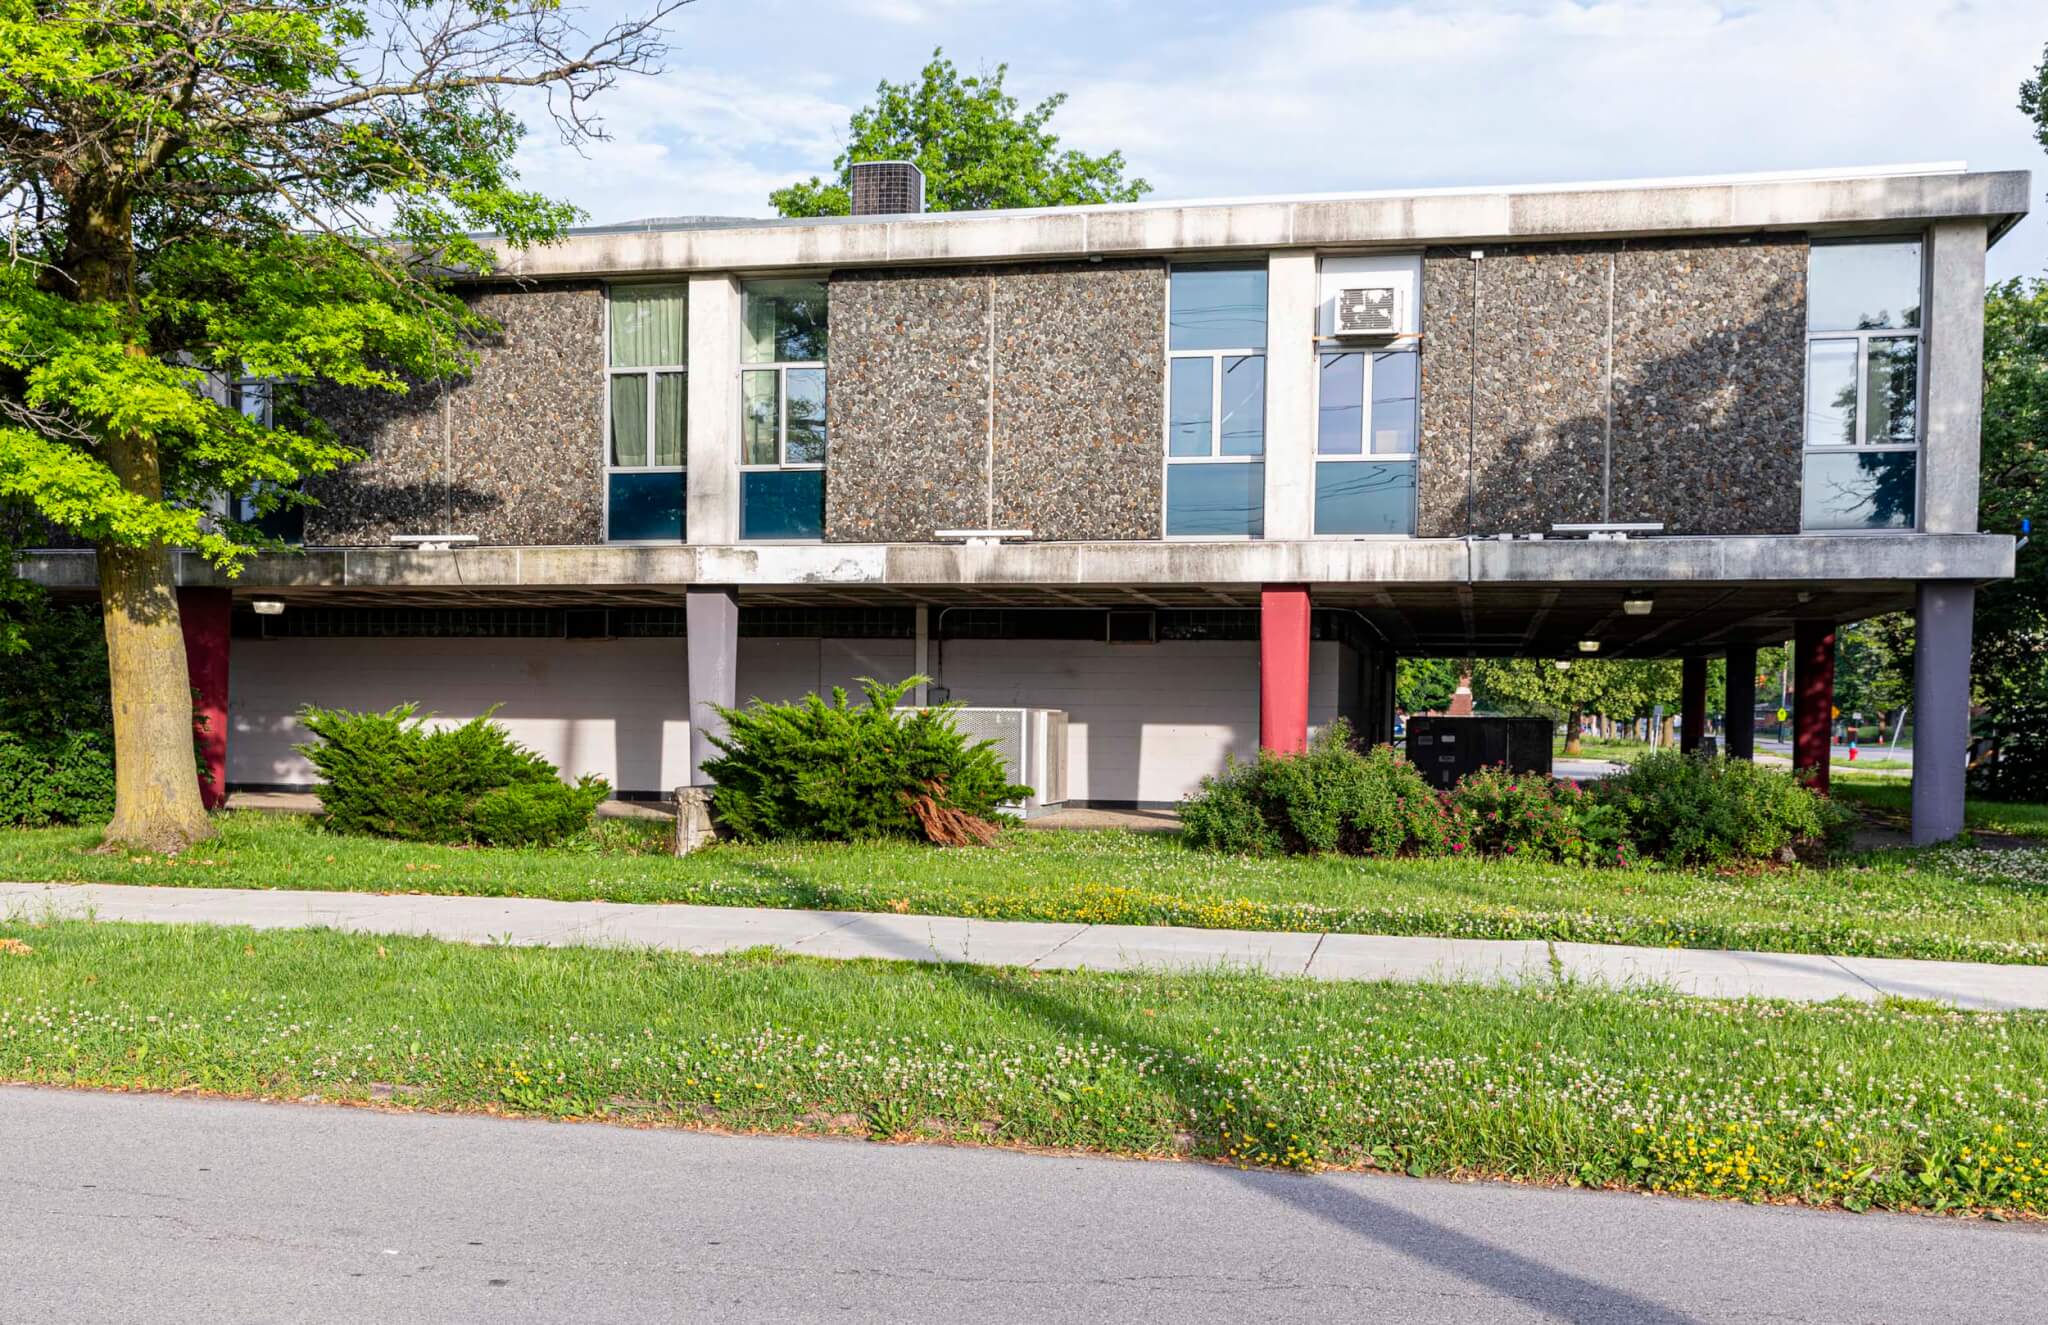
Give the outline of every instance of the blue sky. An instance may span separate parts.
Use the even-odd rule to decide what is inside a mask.
[[[1009,63],[1009,88],[1028,103],[1057,90],[1071,98],[1053,124],[1069,144],[1093,151],[1119,147],[1160,198],[1632,178],[1965,159],[1973,168],[2035,170],[2037,212],[1992,252],[1991,276],[2048,275],[2048,161],[2016,107],[2017,88],[2048,44],[2048,8],[2033,0],[1757,0],[1741,5],[1688,0],[1445,0],[1438,2],[1195,0],[697,0],[671,19],[666,72],[621,83],[598,103],[614,137],[577,153],[561,146],[538,115],[521,163],[529,183],[580,204],[595,222],[689,213],[767,215],[769,189],[829,169],[851,113],[883,78],[910,80],[936,45],[966,71]],[[635,5],[591,0],[586,26]]]

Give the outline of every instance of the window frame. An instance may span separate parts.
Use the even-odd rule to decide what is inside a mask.
[[[1312,443],[1309,481],[1311,538],[1346,541],[1377,540],[1413,540],[1419,520],[1419,457],[1422,427],[1421,352],[1419,337],[1400,336],[1383,345],[1361,344],[1351,347],[1326,341],[1318,335],[1315,351],[1315,385],[1312,392],[1311,413],[1315,421]],[[1414,476],[1409,493],[1407,531],[1403,533],[1360,534],[1322,531],[1319,526],[1316,496],[1320,467],[1326,463],[1351,464],[1408,464]],[[1378,358],[1393,354],[1413,355],[1415,369],[1414,424],[1411,448],[1404,452],[1377,453],[1371,450],[1373,387]],[[1360,453],[1324,455],[1320,449],[1325,359],[1348,353],[1362,354],[1365,366],[1360,382]]]
[[[1904,234],[1809,241],[1808,275],[1810,280],[1812,248],[1854,245],[1915,244],[1919,247],[1919,298],[1917,324],[1909,327],[1817,330],[1808,325],[1802,339],[1802,366],[1800,533],[1827,536],[1878,536],[1920,532],[1923,525],[1925,498],[1924,446],[1927,378],[1926,331],[1931,294],[1928,238],[1925,232]],[[1807,473],[1811,457],[1858,455],[1875,453],[1909,453],[1914,455],[1914,510],[1911,524],[1905,528],[1823,528],[1807,526],[1805,518]],[[1860,435],[1871,420],[1868,410],[1870,341],[1908,338],[1914,342],[1915,369],[1913,435],[1912,441],[1867,442]],[[1848,443],[1815,443],[1808,428],[1813,415],[1813,346],[1826,341],[1853,341],[1856,345],[1854,369],[1858,439]]]
[[[281,384],[290,384],[298,379],[254,376],[243,372],[230,376],[215,378],[224,385],[222,404],[265,429],[275,428],[276,388]],[[224,495],[219,513],[223,517],[260,528],[263,515],[254,508],[253,486],[249,492]],[[282,506],[271,514],[288,513],[296,518],[299,527],[296,538],[271,534],[286,544],[304,546],[304,506]],[[285,488],[302,491],[304,476]],[[259,486],[277,486],[266,480],[257,480]],[[253,402],[258,408],[250,410]]]
[[[688,358],[689,283],[666,279],[643,281],[605,282],[603,299],[602,350],[605,359],[604,406],[600,442],[603,479],[601,509],[603,543],[625,546],[676,546],[687,542],[689,406],[688,364],[616,367],[611,363],[613,289],[619,286],[666,288],[678,291],[684,303],[685,333],[683,351]],[[629,539],[612,537],[610,525],[612,474],[676,473],[683,476],[684,506],[684,527],[678,539]],[[639,375],[646,381],[646,434],[648,463],[636,466],[612,463],[613,378]],[[652,464],[656,446],[656,418],[658,406],[658,375],[679,374],[684,395],[683,435],[681,439],[682,464],[671,466]]]
[[[829,272],[776,274],[740,280],[740,341],[735,385],[738,391],[739,431],[737,439],[739,483],[739,542],[760,545],[812,545],[824,542],[822,515],[819,535],[814,538],[751,538],[746,536],[745,490],[747,473],[798,471],[825,471],[828,467],[831,430],[829,397],[830,385],[829,359],[831,303]],[[825,289],[827,359],[746,361],[746,310],[747,286],[755,281],[814,281]],[[825,457],[815,462],[793,462],[788,459],[789,392],[786,379],[790,370],[818,370],[825,383]],[[750,463],[746,459],[748,418],[746,411],[746,374],[772,372],[775,376],[777,396],[775,462]]]
[[[1264,492],[1261,484],[1260,533],[1228,534],[1177,534],[1170,532],[1169,489],[1173,466],[1226,464],[1262,466],[1270,463],[1266,424],[1270,415],[1270,355],[1271,327],[1270,258],[1262,254],[1259,258],[1205,259],[1166,263],[1162,337],[1166,365],[1162,377],[1162,416],[1160,488],[1161,540],[1201,542],[1250,542],[1264,539]],[[1172,347],[1173,317],[1172,281],[1175,268],[1260,268],[1267,277],[1267,305],[1261,316],[1266,324],[1267,346],[1177,350]],[[1261,360],[1260,423],[1260,452],[1252,455],[1222,455],[1224,360],[1248,357]],[[1210,434],[1208,455],[1179,457],[1172,453],[1174,426],[1172,414],[1174,362],[1181,359],[1206,359],[1210,361]]]

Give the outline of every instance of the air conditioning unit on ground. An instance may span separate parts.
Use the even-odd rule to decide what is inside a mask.
[[[1361,285],[1340,288],[1335,301],[1334,335],[1344,338],[1385,338],[1397,335],[1401,326],[1397,287],[1389,285]]]
[[[966,707],[954,711],[956,727],[972,741],[990,740],[1005,763],[1010,781],[1032,787],[1035,794],[1022,802],[1003,807],[1026,818],[1055,809],[1068,799],[1068,713],[1059,709]]]

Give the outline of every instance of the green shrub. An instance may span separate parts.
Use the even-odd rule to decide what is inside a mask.
[[[105,820],[111,816],[114,799],[114,773],[111,740],[104,732],[88,729],[50,743],[28,741],[11,732],[0,732],[0,825],[31,827]]]
[[[1496,765],[1466,775],[1449,794],[1448,801],[1460,836],[1479,854],[1575,864],[1626,863],[1625,822],[1620,812],[1574,782],[1536,774],[1511,772]]]
[[[597,805],[611,793],[607,782],[588,776],[567,787],[549,761],[516,743],[488,714],[454,728],[435,730],[416,714],[417,705],[406,703],[383,713],[356,713],[305,706],[299,720],[320,741],[297,746],[325,779],[320,791],[330,829],[414,841],[517,846],[553,844],[587,827]]]
[[[719,709],[729,725],[725,736],[712,738],[722,755],[703,766],[714,779],[713,809],[721,826],[742,840],[811,839],[853,841],[924,837],[910,802],[927,794],[937,806],[985,819],[996,815],[1000,804],[1030,796],[1032,788],[1013,784],[991,741],[972,741],[955,726],[953,704],[898,712],[903,697],[925,678],[913,677],[892,686],[861,677],[866,703],[851,703],[844,688],[835,688],[829,701],[813,693],[794,703],[752,702],[740,709]]]
[[[1616,809],[1624,817],[1638,853],[1673,865],[1715,863],[1736,859],[1769,859],[1799,845],[1839,843],[1853,822],[1853,814],[1801,784],[1791,772],[1764,768],[1746,760],[1697,756],[1664,749],[1639,758],[1619,774],[1603,779],[1596,794],[1601,802]]]
[[[1362,755],[1352,747],[1349,724],[1340,720],[1323,729],[1299,754],[1283,755],[1263,750],[1250,762],[1230,761],[1223,773],[1207,777],[1179,807],[1186,842],[1200,848],[1244,854],[1321,853],[1392,856],[1462,850],[1445,807],[1417,770],[1384,745]]]

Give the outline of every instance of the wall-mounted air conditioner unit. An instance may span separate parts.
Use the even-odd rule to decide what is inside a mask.
[[[1336,294],[1334,316],[1334,335],[1341,338],[1385,338],[1397,335],[1401,326],[1397,287],[1390,285],[1360,285],[1341,287]]]
[[[1011,781],[1032,787],[1035,793],[1023,802],[1008,804],[1003,808],[1028,818],[1055,808],[1068,800],[1068,714],[1062,709],[968,707],[954,710],[955,726],[973,741],[992,740],[997,754],[1004,760]]]

